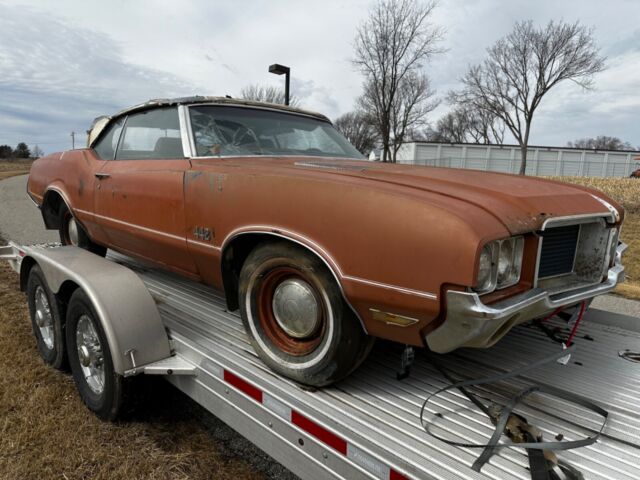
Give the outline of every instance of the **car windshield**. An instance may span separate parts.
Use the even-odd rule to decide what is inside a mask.
[[[329,157],[340,157],[362,159],[363,155],[327,121],[301,115],[264,109],[257,109],[242,107],[200,105],[189,107],[190,116],[197,156],[294,155]]]

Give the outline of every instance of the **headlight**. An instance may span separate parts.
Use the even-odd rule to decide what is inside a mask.
[[[495,288],[496,275],[495,274],[496,247],[495,242],[493,242],[486,245],[483,249],[480,256],[476,291],[483,293],[491,291]]]
[[[524,242],[524,238],[520,236],[491,242],[484,246],[479,259],[478,275],[475,290],[479,293],[488,293],[496,289],[506,288],[515,284],[519,281],[521,273]]]
[[[521,272],[524,241],[523,237],[514,237],[500,241],[498,266],[497,267],[497,289],[504,288],[515,284],[519,281]]]

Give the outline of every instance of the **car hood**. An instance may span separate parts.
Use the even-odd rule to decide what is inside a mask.
[[[291,161],[291,166],[296,168],[313,169],[321,174],[357,177],[370,182],[372,187],[383,182],[388,187],[397,188],[399,194],[409,189],[433,193],[471,204],[488,212],[504,225],[512,235],[540,229],[544,221],[550,218],[590,214],[610,214],[612,208],[616,210],[615,214],[621,218],[623,211],[621,206],[600,192],[579,186],[539,178],[463,169],[443,168],[346,160],[305,158]]]

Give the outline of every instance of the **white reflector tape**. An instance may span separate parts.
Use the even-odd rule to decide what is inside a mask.
[[[265,393],[264,392],[262,403],[265,407],[271,411],[284,419],[288,422],[292,421],[291,420],[291,408],[286,405],[278,400]]]
[[[206,358],[202,363],[202,368],[204,371],[211,372],[215,378],[223,379],[223,368],[217,364]]]
[[[378,478],[382,480],[386,480],[390,478],[390,467],[382,463],[360,449],[351,444],[347,444],[347,457],[356,464],[373,474]]]

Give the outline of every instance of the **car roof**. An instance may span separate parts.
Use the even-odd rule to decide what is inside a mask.
[[[236,106],[253,107],[280,111],[314,117],[322,121],[331,122],[327,117],[319,113],[285,105],[241,99],[236,99],[229,97],[203,96],[191,96],[188,97],[152,99],[140,104],[124,109],[113,115],[97,117],[88,131],[88,146],[91,147],[108,124],[115,119],[139,111],[168,106],[203,104],[215,104],[231,106]]]

